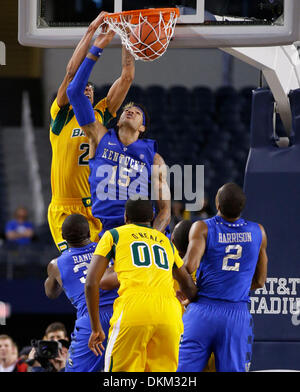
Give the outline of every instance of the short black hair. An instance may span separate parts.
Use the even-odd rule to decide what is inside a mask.
[[[88,86],[92,87],[93,91],[95,91],[95,86],[93,82],[89,81],[88,81],[86,86]]]
[[[89,225],[87,220],[83,215],[79,214],[73,214],[69,216],[68,216],[63,223],[62,228],[62,236],[67,242],[72,243],[78,243],[90,237],[90,232]]]
[[[134,106],[139,108],[143,111],[145,119],[145,125],[144,123],[145,129],[145,131],[144,132],[140,132],[139,139],[145,138],[145,134],[146,134],[150,127],[150,117],[144,105],[140,103],[137,103],[132,101],[127,103],[122,107],[122,108],[118,116],[116,123],[118,123],[119,120],[121,116],[125,109],[132,107],[134,107]],[[118,129],[118,126],[115,127]]]
[[[151,201],[146,199],[139,198],[137,199],[128,199],[125,206],[125,211],[127,219],[131,222],[139,223],[144,222],[152,222],[153,218],[153,208],[152,203]]]
[[[185,254],[187,250],[189,242],[189,235],[190,229],[193,223],[192,221],[188,220],[181,220],[175,227],[172,233],[173,241],[174,244],[178,251],[182,256],[182,258]]]
[[[245,206],[246,202],[246,196],[241,187],[234,183],[226,183],[219,189],[218,194],[218,200],[220,212],[226,217],[231,219],[238,218],[243,210]]]

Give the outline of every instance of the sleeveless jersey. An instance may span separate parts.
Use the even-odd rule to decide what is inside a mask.
[[[258,224],[241,218],[234,222],[229,222],[218,216],[203,221],[207,224],[208,230],[206,245],[206,249],[196,275],[197,279],[198,295],[214,299],[236,302],[249,302],[249,293],[259,254],[262,238],[262,233]]]
[[[114,260],[114,269],[117,274],[120,285],[118,292],[119,296],[131,295],[135,292],[154,293],[175,297],[174,282],[172,272],[173,266],[179,268],[183,266],[183,261],[180,257],[176,248],[164,234],[147,226],[135,224],[127,224],[111,230],[106,231],[100,240],[94,253]]]
[[[77,318],[81,317],[88,312],[85,297],[84,286],[86,279],[87,270],[96,247],[98,243],[91,243],[86,246],[78,248],[71,248],[65,251],[57,260],[57,265],[59,269],[64,290],[66,295],[76,309],[77,311]],[[117,290],[100,290],[100,306],[108,305],[112,305],[117,295]]]
[[[90,192],[88,180],[89,174],[89,142],[83,131],[80,127],[73,112],[72,106],[68,104],[60,108],[57,103],[57,99],[55,99],[51,107],[50,139],[52,150],[51,181],[52,195],[53,199],[82,199],[90,196]],[[103,98],[94,108],[95,118],[101,123],[106,125],[112,117],[108,110],[106,98]]]
[[[102,138],[97,148],[95,157],[89,160],[90,168],[90,184],[92,203],[92,212],[94,217],[101,219],[108,219],[119,220],[124,218],[125,204],[128,199],[131,195],[140,194],[150,199],[151,173],[154,156],[157,150],[156,141],[148,139],[139,139],[133,143],[127,146],[123,145],[114,129],[109,129],[107,133]]]

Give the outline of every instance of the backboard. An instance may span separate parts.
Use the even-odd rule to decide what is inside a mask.
[[[101,11],[116,12],[144,8],[178,7],[181,14],[176,27],[174,37],[169,47],[178,48],[232,47],[241,46],[287,45],[300,40],[300,25],[299,21],[300,9],[300,0],[294,0],[156,0],[93,0],[43,0],[19,0],[19,42],[23,45],[43,47],[74,47],[85,32],[87,26],[96,16]],[[115,36],[111,46],[120,46],[120,40]]]

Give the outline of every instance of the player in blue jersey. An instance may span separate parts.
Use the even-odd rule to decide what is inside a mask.
[[[148,115],[141,104],[131,103],[124,107],[117,123],[117,129],[107,129],[95,116],[91,103],[83,93],[93,67],[102,53],[103,48],[107,45],[107,40],[97,40],[97,46],[93,46],[77,71],[74,78],[68,87],[67,94],[79,124],[89,139],[90,184],[92,200],[92,210],[93,216],[101,220],[103,227],[102,232],[124,224],[125,202],[131,197],[138,193],[140,196],[157,201],[158,212],[154,220],[153,228],[164,232],[170,220],[170,194],[166,174],[166,168],[163,158],[158,154],[155,141],[143,138],[148,126]],[[153,197],[149,197],[151,186],[153,191]]]
[[[65,371],[68,372],[92,372],[104,370],[104,357],[98,357],[91,352],[88,347],[88,342],[91,331],[90,321],[85,299],[84,286],[88,267],[97,244],[90,241],[90,233],[88,221],[84,216],[78,214],[74,214],[67,217],[62,226],[62,232],[63,238],[67,241],[69,248],[59,257],[51,261],[48,265],[48,277],[45,282],[45,289],[46,295],[50,298],[57,298],[63,290],[77,311],[77,318],[74,329]],[[108,336],[109,322],[113,312],[113,302],[117,295],[117,291],[118,283],[116,275],[110,266],[100,284],[100,317],[102,326],[105,328],[105,335]],[[106,341],[104,341],[102,346],[106,347]]]
[[[226,372],[242,372],[249,369],[251,359],[253,335],[252,327],[253,322],[248,308],[249,296],[249,291],[263,287],[267,274],[267,238],[263,226],[246,220],[240,217],[246,202],[246,196],[240,187],[232,183],[228,183],[219,189],[216,198],[217,215],[210,219],[195,222],[191,228],[189,235],[189,244],[185,259],[186,268],[191,273],[197,270],[196,274],[198,291],[198,298],[196,302],[189,304],[183,317],[184,325],[184,332],[180,348],[178,371],[202,371],[211,353],[215,355],[216,370]]]

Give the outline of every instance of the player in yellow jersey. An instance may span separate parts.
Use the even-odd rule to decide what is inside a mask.
[[[129,199],[126,203],[125,212],[125,225],[105,232],[97,246],[88,271],[85,288],[87,304],[90,316],[92,331],[89,342],[90,349],[97,355],[101,354],[103,341],[105,336],[99,318],[99,283],[112,256],[114,260],[114,268],[120,283],[119,296],[114,303],[114,311],[110,323],[109,338],[105,358],[105,371],[122,372],[140,372],[171,371],[175,372],[177,368],[180,337],[183,331],[180,304],[175,295],[173,277],[179,282],[181,289],[191,301],[196,297],[197,292],[195,284],[183,265],[183,262],[176,249],[171,242],[165,235],[150,226],[153,219],[153,210],[151,202],[147,200],[133,200]]]
[[[53,238],[60,251],[67,249],[67,243],[62,239],[61,228],[62,224],[67,216],[76,213],[84,215],[89,222],[92,241],[99,241],[98,233],[102,230],[100,221],[92,216],[90,190],[88,181],[89,175],[89,141],[80,127],[75,117],[72,107],[69,102],[66,92],[68,86],[86,55],[91,41],[97,29],[101,24],[106,13],[102,11],[97,18],[90,24],[87,31],[77,46],[68,64],[66,74],[63,81],[58,90],[57,96],[51,107],[50,141],[52,148],[51,182],[52,198],[48,211],[48,221]],[[133,80],[135,71],[134,60],[130,53],[123,46],[122,51],[122,71],[121,75],[110,88],[108,95],[94,106],[95,116],[100,123],[107,124],[122,104]],[[105,47],[115,35],[111,31],[106,34],[101,34],[96,38],[94,43],[100,47]],[[94,93],[92,84],[88,83],[84,93],[93,105]]]

